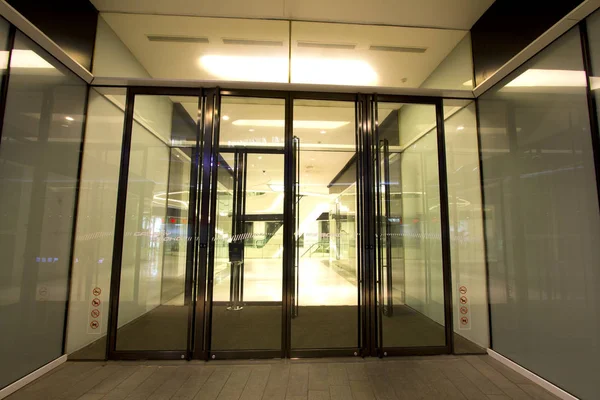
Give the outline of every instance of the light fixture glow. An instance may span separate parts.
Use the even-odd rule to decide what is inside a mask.
[[[462,86],[463,84],[463,86],[472,87],[473,85],[473,81],[471,80],[470,80],[463,82]]]
[[[11,62],[11,68],[24,68],[47,69],[54,69],[56,68],[49,63],[32,50],[20,50],[16,49],[12,51]],[[7,69],[9,52],[3,50],[0,54],[0,69]]]
[[[287,57],[236,56],[209,55],[205,55],[199,58],[200,66],[214,76],[223,79],[237,81],[251,81],[284,82],[288,82],[288,61]]]
[[[294,129],[335,129],[349,124],[349,121],[314,121],[294,120],[293,125]],[[270,127],[285,127],[285,120],[270,120],[248,119],[241,119],[233,122],[232,124],[238,126]]]
[[[510,82],[504,87],[586,87],[586,77],[584,71],[570,70],[529,69]]]
[[[225,115],[221,118],[225,121],[227,121],[231,118],[229,116]]]
[[[321,130],[320,133],[322,134],[326,134],[326,131],[325,130]]]
[[[343,85],[376,85],[379,77],[370,64],[363,60],[353,59],[339,59],[316,57],[297,57],[292,59],[292,81],[300,83],[326,84]]]
[[[71,116],[67,116],[64,118],[68,121],[74,121],[74,118],[70,117]]]
[[[379,77],[370,64],[363,60],[357,59],[344,59],[316,57],[294,57],[292,61],[292,81],[298,83],[334,84],[343,85],[376,85]],[[242,56],[206,55],[199,58],[199,66],[215,77],[222,79],[237,81],[288,82],[288,57]]]
[[[457,127],[457,131],[461,131],[465,129],[466,128],[462,125],[461,125]]]
[[[252,128],[251,129],[250,127],[249,132],[253,132],[256,130]]]

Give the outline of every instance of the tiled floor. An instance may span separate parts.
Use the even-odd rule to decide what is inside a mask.
[[[384,400],[417,399],[494,399],[557,399],[548,392],[487,356],[436,356],[387,359],[328,359],[259,361],[167,362],[69,362],[10,396],[9,400],[26,399],[56,399],[107,400],[126,399],[179,400],[188,399],[249,400],[253,399],[286,400],[362,400],[373,399]]]

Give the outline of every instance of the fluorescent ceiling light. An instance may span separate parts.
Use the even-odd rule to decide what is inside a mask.
[[[336,59],[316,57],[294,57],[292,61],[292,78],[293,82],[306,83],[352,85],[376,85],[378,77],[372,66],[365,61],[357,59]],[[199,60],[200,67],[219,79],[239,81],[288,82],[288,57],[203,55]]]
[[[529,69],[510,82],[504,87],[586,87],[586,77],[584,71],[570,70]]]
[[[378,79],[378,75],[368,62],[363,60],[353,59],[336,59],[316,57],[296,57],[292,59],[292,78],[293,82],[320,84],[349,85],[375,85]]]
[[[199,61],[201,67],[216,77],[223,79],[235,81],[255,81],[284,82],[288,82],[288,59],[281,57],[241,56],[203,55]]]
[[[322,130],[331,129],[335,129],[349,124],[349,121],[315,121],[293,120],[293,127],[296,129],[317,129]],[[233,122],[232,124],[238,126],[270,127],[285,127],[285,120],[277,120],[241,119]]]

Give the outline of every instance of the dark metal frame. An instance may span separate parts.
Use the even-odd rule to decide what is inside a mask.
[[[587,27],[587,22],[584,18],[579,24],[583,61],[586,78],[586,90],[590,128],[596,177],[596,185],[599,203],[600,205],[600,130],[599,126],[597,102],[596,97],[590,88],[591,84],[590,77],[594,74],[591,56],[591,52]]]

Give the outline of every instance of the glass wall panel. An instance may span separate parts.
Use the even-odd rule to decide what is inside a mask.
[[[2,218],[0,236],[0,250],[3,260],[0,270],[0,316],[2,336],[0,343],[0,388],[7,385],[62,355],[72,236],[87,85],[18,31],[10,64],[10,75],[0,149],[0,211]]]
[[[118,77],[164,79],[276,82],[288,82],[289,68],[289,21],[211,18],[183,16],[101,13],[98,24],[93,72],[96,77]]]
[[[124,104],[119,100],[125,97],[126,88],[92,88],[89,92],[85,137],[80,179],[78,212],[72,268],[67,337],[67,350],[70,359],[104,359],[106,354],[106,337],[108,326],[108,307],[115,224],[115,219],[124,119]],[[100,307],[95,307],[91,304],[94,299],[100,299]]]
[[[417,88],[424,87],[429,88],[467,90],[472,89],[472,60],[470,48],[470,38],[467,31],[403,27],[358,25],[292,21],[291,59],[291,83]]]
[[[486,236],[490,283],[491,309],[491,325],[494,350],[580,398],[599,398],[600,382],[597,378],[600,356],[598,342],[600,322],[599,294],[600,290],[600,218],[586,93],[586,89],[579,30],[575,27],[479,98],[480,131],[484,187]]]
[[[267,99],[223,96],[221,104],[220,137],[218,146],[217,199],[212,302],[211,351],[249,350],[281,350],[282,329],[283,255],[284,156],[283,151],[285,104],[284,99]],[[238,249],[239,258],[230,256],[230,248]]]
[[[187,350],[188,315],[191,299],[185,297],[188,232],[188,213],[190,205],[190,179],[197,137],[197,123],[199,116],[199,98],[193,97],[153,96],[137,95],[134,104],[134,119],[128,180],[118,312],[118,326],[116,350]]]
[[[488,307],[481,193],[481,183],[479,167],[479,159],[475,102],[470,100],[444,100],[444,109],[447,170],[447,181],[449,196],[449,212],[451,247],[451,261],[452,279],[455,353],[484,353],[489,344],[488,323]]]
[[[295,157],[298,167],[296,182],[296,250],[295,254],[291,343],[291,349],[358,348],[358,325],[359,261],[356,254],[357,239],[356,208],[357,153],[355,142],[355,102],[294,100],[293,132],[296,145]]]
[[[375,167],[380,175],[379,218],[380,230],[378,279],[380,283],[378,299],[382,314],[382,347],[444,346],[446,342],[444,308],[439,180],[435,105],[387,103],[378,103],[379,142],[378,147],[380,165]]]

